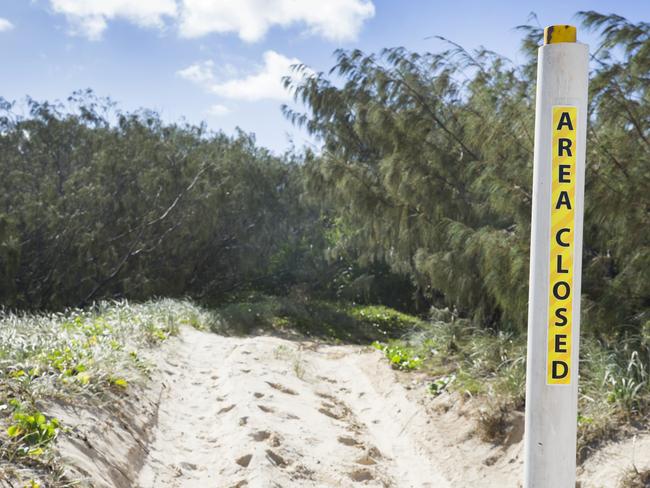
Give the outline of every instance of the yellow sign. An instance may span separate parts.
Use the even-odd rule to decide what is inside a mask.
[[[552,111],[552,161],[551,192],[550,276],[548,325],[547,384],[552,385],[562,384],[567,385],[571,383],[572,332],[573,272],[575,213],[577,110],[576,106],[553,106]]]

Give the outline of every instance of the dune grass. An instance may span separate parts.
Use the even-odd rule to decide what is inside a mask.
[[[158,345],[177,333],[181,324],[207,328],[212,316],[203,309],[187,301],[159,300],[135,305],[126,301],[101,303],[87,310],[76,310],[42,315],[6,313],[0,315],[0,470],[12,486],[70,486],[71,480],[65,480],[53,445],[58,435],[65,435],[66,427],[61,421],[47,414],[48,401],[56,400],[81,404],[105,400],[128,391],[132,383],[144,381],[153,366],[142,355],[143,350]]]
[[[438,395],[446,391],[458,393],[462,398],[478,397],[482,405],[477,420],[477,432],[484,440],[497,443],[503,440],[512,412],[523,411],[525,404],[525,370],[526,340],[524,336],[475,328],[466,320],[455,317],[447,311],[434,310],[431,319],[423,326],[400,338],[377,343],[376,347],[384,351],[391,364],[398,369],[424,371],[432,377],[428,388],[432,395]],[[631,336],[624,339],[595,338],[589,335],[581,340],[578,430],[578,459],[583,460],[604,441],[638,429],[645,425],[650,408],[650,387],[648,383],[648,370],[650,366],[650,336]]]

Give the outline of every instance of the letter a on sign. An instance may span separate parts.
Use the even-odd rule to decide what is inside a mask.
[[[575,208],[576,154],[577,108],[573,106],[554,106],[552,110],[552,152],[551,199],[550,269],[547,346],[547,385],[571,384],[572,329],[573,277],[574,265],[573,261],[574,251]]]

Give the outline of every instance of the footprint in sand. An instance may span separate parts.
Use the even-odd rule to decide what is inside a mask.
[[[337,399],[332,395],[321,392],[316,392],[316,395],[320,397],[321,398],[329,400],[335,403],[336,403]]]
[[[362,447],[362,443],[351,437],[341,436],[340,435],[337,439],[339,443],[340,443],[347,446],[356,447]]]
[[[250,434],[250,436],[254,441],[259,442],[267,440],[271,435],[272,434],[268,431],[257,431],[255,432]]]
[[[366,454],[355,460],[355,463],[358,464],[362,465],[369,466],[377,464],[377,462],[368,454]]]
[[[284,386],[277,383],[266,381],[267,384],[271,387],[286,394],[293,395],[297,395],[297,393],[289,388],[285,387]]]
[[[330,410],[326,408],[320,408],[318,411],[324,415],[325,415],[336,420],[341,420],[343,417]]]
[[[345,418],[347,413],[347,409],[343,406],[339,405],[333,405],[327,402],[322,402],[321,406],[318,410],[320,413],[336,420],[341,420]],[[340,409],[342,411],[336,411]],[[339,409],[336,408],[339,407]]]
[[[352,480],[356,482],[361,482],[374,480],[374,476],[372,474],[369,470],[362,469],[360,470],[356,470],[350,473],[349,475]]]
[[[289,464],[282,457],[273,451],[269,449],[270,450],[266,450],[266,456],[269,461],[276,466],[283,468],[287,466]]]
[[[252,454],[247,454],[237,459],[236,462],[240,467],[246,468],[248,467],[252,459]]]
[[[236,405],[234,404],[227,406],[220,409],[217,413],[220,414],[228,412],[233,409]]]
[[[321,380],[332,384],[336,384],[337,382],[336,380],[328,378],[329,377],[320,376],[316,377]]]

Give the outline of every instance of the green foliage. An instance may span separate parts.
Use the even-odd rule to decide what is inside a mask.
[[[54,418],[48,418],[41,412],[37,410],[30,410],[26,411],[19,407],[17,411],[13,413],[11,425],[7,429],[7,434],[19,444],[18,451],[23,454],[34,456],[42,454],[43,450],[49,443],[55,439],[60,428],[60,423],[58,419]]]
[[[442,376],[431,382],[428,387],[428,391],[433,395],[436,396],[440,394],[446,390],[450,383],[454,381],[456,375],[452,375]]]
[[[18,115],[12,104],[0,99],[0,166],[3,176],[0,187],[3,197],[0,207],[0,301],[5,307],[60,309],[65,306],[83,306],[103,298],[124,297],[140,301],[156,296],[194,296],[208,298],[245,286],[288,286],[300,277],[300,271],[320,266],[324,258],[316,242],[320,225],[317,212],[298,202],[301,186],[298,159],[276,157],[255,145],[254,137],[240,132],[234,137],[208,132],[204,126],[165,124],[154,111],[127,113],[117,110],[110,100],[99,99],[90,92],[77,92],[64,104],[27,100],[28,116]]]
[[[393,342],[386,344],[382,344],[374,341],[373,346],[384,353],[393,368],[403,370],[414,370],[420,368],[422,361],[416,354],[413,348],[408,347],[399,342]]]
[[[421,326],[422,322],[416,318],[384,306],[370,306],[358,305],[299,297],[288,297],[252,294],[241,296],[233,296],[230,302],[222,305],[217,311],[218,320],[213,323],[213,331],[248,334],[273,330],[287,334],[299,333],[305,336],[323,339],[329,341],[368,344],[375,340],[398,337]]]
[[[395,272],[410,277],[424,296],[437,307],[446,306],[470,320],[474,326],[521,332],[526,325],[536,49],[541,36],[539,29],[524,26],[527,60],[520,67],[487,50],[468,51],[450,42],[448,50],[438,53],[413,53],[399,47],[372,54],[355,51],[337,51],[337,62],[328,75],[297,67],[297,77],[285,80],[297,100],[305,103],[308,109],[304,114],[285,107],[287,116],[323,141],[322,156],[306,158],[307,194],[336,219],[336,236],[329,244],[331,253],[353,257],[360,264],[384,262]],[[610,331],[612,327],[639,329],[650,313],[650,175],[647,164],[650,153],[650,37],[647,23],[633,24],[618,16],[587,12],[580,15],[586,27],[600,31],[601,45],[594,49],[589,112],[583,296],[586,331]]]
[[[447,393],[478,399],[477,431],[483,439],[490,442],[502,442],[511,427],[512,413],[523,410],[525,397],[525,359],[526,337],[470,327],[466,319],[459,319],[445,310],[432,309],[430,321],[424,322],[398,339],[374,343],[375,347],[383,352],[393,367],[407,371],[417,369],[432,377],[428,385],[428,391],[435,396]],[[579,407],[578,424],[578,452],[580,459],[584,459],[598,446],[636,424],[644,422],[650,410],[650,389],[647,366],[650,362],[650,342],[643,336],[629,336],[624,340],[606,341],[588,337],[582,339],[580,355]]]
[[[376,328],[381,332],[386,334],[390,331],[394,335],[400,332],[407,332],[419,327],[423,324],[421,320],[413,316],[398,311],[382,305],[354,305],[349,308],[349,312],[352,317],[358,321],[365,323]]]

